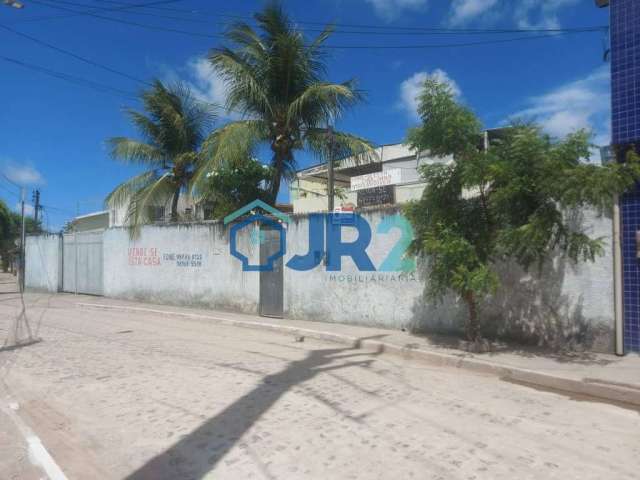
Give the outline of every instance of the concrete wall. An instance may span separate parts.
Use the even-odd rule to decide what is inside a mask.
[[[421,295],[423,287],[415,273],[403,274],[396,272],[359,272],[350,257],[343,257],[341,272],[327,272],[323,264],[310,271],[296,271],[286,267],[284,282],[285,316],[293,318],[394,328],[401,328],[409,326],[413,318],[412,308],[415,302]],[[371,227],[373,233],[371,242],[367,252],[376,268],[380,266],[400,237],[400,230],[394,229],[386,234],[376,234],[376,229],[385,218],[397,214],[399,210],[391,208],[384,210],[375,210],[363,214]],[[308,250],[308,222],[305,216],[299,216],[289,225],[287,234],[288,246],[286,261],[296,254],[305,254]],[[355,228],[344,226],[342,232],[342,240],[346,242],[353,241],[356,236]]]
[[[30,289],[51,292],[58,292],[61,288],[62,277],[61,270],[61,237],[57,235],[43,235],[39,236],[27,236],[25,246],[26,251],[25,264],[25,287]]]
[[[605,254],[594,262],[574,264],[560,257],[555,258],[539,271],[525,272],[516,265],[498,265],[502,286],[496,296],[486,303],[481,312],[483,326],[486,333],[523,342],[562,348],[584,347],[599,351],[613,351],[614,312],[613,297],[612,223],[610,218],[599,218],[591,212],[574,216],[573,221],[595,237],[602,237],[605,242]],[[285,317],[406,329],[418,332],[462,332],[467,313],[465,305],[452,296],[438,303],[427,300],[424,294],[427,270],[426,261],[418,262],[416,271],[409,275],[396,272],[358,272],[350,259],[345,259],[341,272],[326,272],[322,265],[306,273],[285,268]],[[400,212],[395,207],[362,213],[371,226],[374,234],[367,252],[375,266],[379,267],[400,236],[399,229],[392,229],[386,234],[374,232],[385,219]],[[288,229],[288,258],[297,253],[305,253],[308,248],[307,220],[301,215]],[[345,226],[343,239],[352,240],[354,230]]]
[[[259,278],[256,272],[242,272],[240,261],[230,255],[228,229],[218,223],[204,223],[173,226],[149,226],[142,228],[139,238],[131,239],[128,229],[116,228],[107,230],[104,235],[104,292],[105,296],[141,300],[158,303],[207,306],[214,308],[257,312]],[[250,242],[250,228],[242,230],[238,238],[238,249],[246,253],[254,263],[258,263],[258,247]]]
[[[112,228],[104,233],[104,292],[106,296],[143,300],[149,302],[201,306],[254,313],[258,311],[260,272],[242,272],[240,260],[230,255],[228,229],[219,223],[143,227],[139,238],[131,239],[128,229]],[[600,351],[612,351],[613,327],[613,265],[611,249],[611,218],[599,218],[588,212],[573,216],[572,220],[592,235],[606,240],[605,255],[592,263],[573,264],[557,256],[539,271],[525,272],[515,265],[498,265],[502,286],[497,295],[482,307],[481,316],[485,332],[519,341],[553,346],[559,348],[581,346]],[[359,272],[349,257],[343,257],[341,272],[328,272],[324,264],[303,272],[284,267],[284,317],[423,331],[461,332],[466,315],[465,305],[452,296],[437,304],[424,297],[428,265],[422,260],[412,272],[378,271],[401,237],[401,229],[392,226],[386,230],[380,226],[392,220],[402,221],[401,211],[396,207],[361,211],[371,228],[372,237],[367,253],[378,272]],[[55,291],[58,284],[58,237],[29,237],[27,248],[27,287]],[[308,215],[295,215],[287,228],[287,251],[285,263],[296,254],[304,255],[308,250]],[[238,235],[238,249],[248,256],[252,264],[259,264],[258,236],[248,226]],[[347,242],[355,239],[356,230],[344,225],[341,239]]]

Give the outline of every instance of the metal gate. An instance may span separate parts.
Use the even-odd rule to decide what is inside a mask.
[[[272,262],[273,268],[268,271],[260,271],[260,296],[259,300],[260,310],[260,315],[265,316],[282,318],[283,314],[283,258],[281,257]],[[279,229],[262,224],[260,228],[260,264],[265,266],[268,258],[278,252],[281,247],[281,236],[284,233]]]
[[[103,231],[97,232],[81,232],[63,235],[63,292],[99,295],[103,295]]]

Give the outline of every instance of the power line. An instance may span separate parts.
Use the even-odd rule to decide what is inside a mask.
[[[589,28],[559,31],[542,35],[530,35],[515,37],[504,39],[457,43],[435,44],[407,45],[325,45],[324,48],[331,49],[430,49],[447,48],[464,47],[508,43],[527,40],[547,38],[579,33],[587,33],[599,31],[595,30]],[[116,23],[120,23],[147,29],[179,34],[196,37],[213,38],[227,38],[223,35],[217,34],[209,34],[140,23],[98,15],[88,12],[79,12],[75,10],[55,5],[50,5],[40,0],[31,0],[32,2],[41,4],[64,10],[87,15],[97,18]]]
[[[153,5],[146,5],[142,8],[165,11],[182,12],[182,13],[195,14],[200,12],[194,9],[188,10],[182,9],[163,6]],[[119,1],[111,0],[92,0],[95,2],[108,3],[116,5],[120,5],[125,6],[132,5],[131,3]]]
[[[345,28],[374,28],[378,30],[333,30],[332,34],[387,36],[428,35],[494,34],[517,33],[534,33],[585,32],[602,31],[608,27],[600,26],[548,29],[464,29],[405,27],[395,27],[399,30],[387,30],[394,27],[373,26],[359,26],[353,25]],[[120,13],[181,21],[185,22],[212,25],[211,20],[190,18],[139,11],[124,10],[119,11],[106,7],[92,7],[87,4],[61,0],[57,0],[55,5],[62,4],[81,7],[89,7],[99,11]],[[253,17],[221,14],[211,14],[214,16],[253,20]],[[323,32],[325,29],[306,29],[305,32]],[[131,4],[111,1],[110,3],[132,6]],[[218,22],[213,25],[227,26],[227,23]],[[40,19],[26,19],[25,22]],[[52,4],[45,5],[55,8]],[[180,11],[175,8],[171,11]]]
[[[341,28],[360,28],[387,31],[423,32],[433,34],[437,33],[460,34],[470,33],[474,34],[497,33],[547,33],[571,31],[600,31],[607,30],[607,26],[597,26],[566,28],[550,28],[486,29],[430,27],[417,27],[363,24],[339,23],[329,21],[294,21],[295,24],[322,26],[330,25]],[[147,8],[192,14],[208,15],[212,17],[217,17],[255,21],[255,17],[248,15],[242,15],[226,13],[215,13],[192,9],[188,10],[175,8],[160,7],[148,5],[137,5],[141,8]],[[119,1],[105,0],[106,3],[125,6],[126,10],[122,13],[155,15],[149,12],[134,12],[129,10],[135,4]],[[211,24],[207,20],[193,19],[171,16],[166,18]],[[337,30],[333,33],[373,33],[377,34],[383,32],[362,32]],[[59,1],[56,3],[63,3],[89,7],[90,5],[67,1]],[[116,10],[103,7],[92,7],[108,11],[116,11]],[[323,31],[321,30],[308,30],[312,31]]]
[[[152,30],[164,31],[164,32],[180,34],[197,37],[208,38],[226,38],[222,35],[216,34],[210,34],[194,32],[155,25],[150,25],[132,21],[122,19],[118,19],[102,15],[96,14],[96,10],[88,11],[80,11],[57,5],[53,5],[39,0],[29,0],[33,3],[39,4],[53,8],[74,13],[72,16],[88,16],[104,20],[111,22],[129,25]],[[54,18],[64,18],[60,16],[59,16]],[[110,11],[116,11],[115,9]],[[70,16],[65,16],[65,18]]]
[[[185,0],[160,0],[151,2],[136,4],[128,4],[125,6],[113,8],[109,10],[115,12],[121,11],[125,11],[130,9],[141,8],[163,4],[181,2]],[[69,18],[72,17],[85,15],[96,12],[95,7],[89,7],[95,9],[87,12],[78,12],[76,11],[71,14],[63,15],[53,15],[27,18],[15,23],[45,20]],[[29,3],[41,3],[34,0],[29,0]],[[56,8],[55,6],[49,5],[43,3],[41,4],[49,7]],[[61,7],[60,9],[65,9]]]
[[[11,190],[7,187],[4,185],[0,183],[0,188],[19,199],[20,199],[20,194],[17,193]]]
[[[412,45],[334,45],[326,46],[326,48],[337,49],[424,49],[454,48],[457,47],[469,47],[486,45],[512,43],[522,41],[543,39],[561,36],[565,36],[577,33],[585,33],[583,32],[560,32],[541,35],[533,35],[514,37],[503,39],[468,42],[432,44]]]
[[[120,2],[115,2],[116,4],[123,5],[128,5],[127,9],[128,10],[114,10],[114,8],[93,6],[87,4],[61,0],[56,0],[56,4],[62,4],[86,8],[90,8],[96,11],[119,13],[125,13],[131,15],[147,16],[157,18],[182,21],[190,23],[194,23],[211,25],[211,21],[197,18],[188,18],[171,15],[162,14],[143,11],[132,11],[128,9],[132,5]],[[33,20],[34,21],[38,21],[47,18],[36,18],[34,19],[25,19],[25,21]],[[54,18],[64,18],[67,16],[63,17],[58,16]],[[218,25],[225,25],[222,23],[218,23]]]
[[[18,184],[10,179],[9,179],[7,175],[3,173],[0,174],[8,183],[9,183],[19,189],[23,188],[22,187],[22,186]]]
[[[15,64],[27,69],[35,71],[63,80],[99,91],[106,93],[114,93],[131,98],[137,98],[134,94],[114,87],[60,72],[41,66],[27,63],[17,59],[0,55],[0,60]]]
[[[86,63],[124,77],[146,85],[151,86],[150,83],[126,73],[107,66],[54,45],[24,33],[15,30],[5,25],[0,24],[0,28],[19,36],[26,38],[36,43],[58,52],[69,56]]]
[[[12,58],[0,55],[0,59],[38,72],[46,74],[65,81],[87,87],[95,89],[104,93],[114,93],[130,99],[138,99],[137,95],[131,92],[128,92],[115,87],[83,78],[63,73],[38,65],[31,64]],[[93,65],[106,69],[135,80],[149,86],[153,86],[153,84],[121,72],[89,59],[81,57],[82,60]],[[79,58],[74,52],[65,51],[63,52],[74,57]],[[236,113],[243,114],[244,112],[233,110],[227,110],[231,113]],[[41,42],[57,50],[58,48],[45,42]],[[214,104],[201,100],[203,103]]]
[[[74,218],[77,214],[78,213],[71,210],[64,209],[47,205],[41,204],[41,208],[45,210],[51,210],[60,212],[66,214],[70,214],[74,216]]]

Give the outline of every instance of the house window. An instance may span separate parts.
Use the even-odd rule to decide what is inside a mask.
[[[148,216],[150,222],[160,222],[164,221],[165,214],[165,210],[164,206],[148,206]]]

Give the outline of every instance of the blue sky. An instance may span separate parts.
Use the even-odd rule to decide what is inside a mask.
[[[588,33],[535,40],[468,47],[408,49],[330,49],[329,79],[340,82],[355,76],[368,99],[339,121],[338,128],[364,136],[378,144],[402,142],[408,128],[416,123],[415,96],[421,81],[429,74],[451,83],[461,100],[474,109],[488,127],[498,126],[514,115],[539,120],[551,134],[561,136],[577,128],[591,127],[600,145],[609,142],[609,71],[603,60],[605,45],[602,33]],[[29,202],[32,188],[39,187],[45,207],[45,223],[56,230],[78,210],[83,213],[102,209],[103,198],[120,182],[137,171],[109,159],[103,144],[109,136],[136,135],[121,112],[124,106],[137,106],[136,101],[120,94],[106,94],[0,60],[0,170],[13,181],[27,185]],[[90,7],[115,8],[119,1],[73,0],[66,2],[22,0],[26,7],[20,11],[0,5],[0,23],[9,27],[141,79],[180,79],[191,84],[201,97],[218,102],[224,101],[224,85],[213,75],[202,56],[222,40],[156,31],[85,16],[72,16],[49,5],[84,11]],[[475,29],[560,28],[607,25],[609,9],[596,9],[593,0],[319,0],[283,2],[295,21],[403,27]],[[215,35],[221,32],[227,19],[219,14],[249,15],[261,8],[264,2],[244,0],[228,1],[184,0],[135,11],[187,18],[190,22],[122,12],[99,13],[117,19]],[[139,92],[141,84],[92,66],[0,29],[0,55],[111,86],[127,93]],[[386,35],[334,34],[328,45],[425,45],[473,42],[518,36],[507,32],[499,35]],[[14,186],[0,179],[0,196],[14,209],[18,203]],[[301,168],[314,160],[303,155],[299,159]],[[119,0],[130,3],[142,3],[146,0]]]

